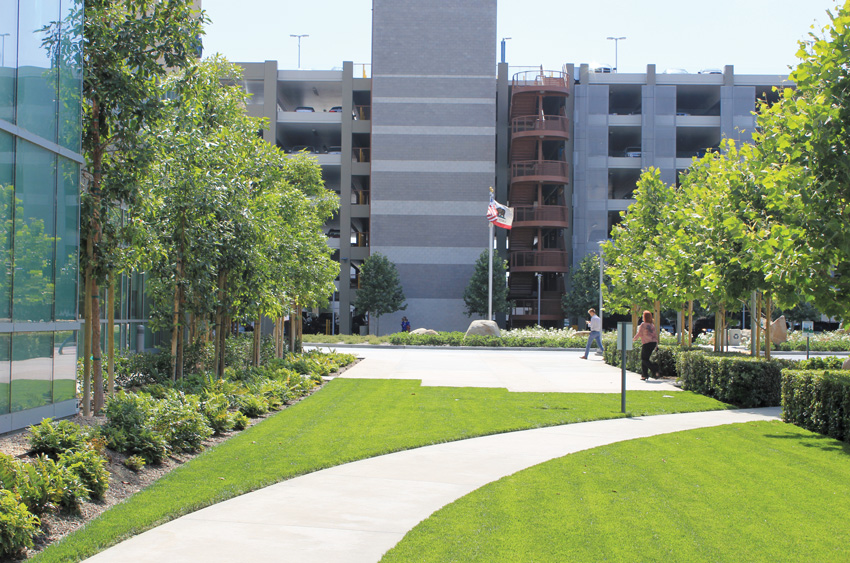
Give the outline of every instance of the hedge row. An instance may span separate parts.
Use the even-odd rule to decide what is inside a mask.
[[[844,441],[850,441],[850,376],[844,371],[818,370],[801,370],[787,369],[782,371],[782,395],[783,419],[798,426]]]
[[[520,347],[537,348],[541,347],[554,348],[585,348],[587,337],[580,337],[565,338],[561,337],[546,337],[530,338],[507,336],[487,336],[471,335],[466,337],[464,332],[445,332],[434,335],[426,335],[401,332],[391,335],[389,340],[392,345],[441,346],[460,346],[493,347],[501,348],[506,347]]]
[[[658,373],[652,375],[653,377],[678,378],[678,373],[676,369],[676,357],[683,349],[677,346],[667,346],[661,345],[652,353],[651,360],[658,365]],[[607,364],[617,367],[621,367],[622,352],[617,347],[616,339],[607,340],[602,340],[605,347],[604,359]],[[626,369],[637,373],[641,373],[641,352],[640,348],[637,344],[635,348],[626,352]],[[695,348],[689,350],[700,350]]]

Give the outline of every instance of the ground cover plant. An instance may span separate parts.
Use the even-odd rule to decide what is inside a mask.
[[[760,422],[701,429],[623,442],[572,454],[525,470],[488,485],[439,510],[408,533],[402,541],[385,555],[381,562],[506,561],[608,561],[612,562],[655,561],[845,561],[850,559],[850,546],[846,541],[846,515],[850,509],[850,446],[782,422]]]
[[[73,561],[85,558],[127,537],[178,516],[255,489],[302,474],[359,459],[425,445],[493,433],[583,421],[621,417],[619,396],[598,394],[510,393],[503,389],[421,387],[417,381],[335,379],[306,400],[271,417],[179,467],[147,489],[103,514],[84,528],[38,554],[33,561]],[[629,392],[630,416],[724,409],[723,403],[685,391],[665,397],[664,392]]]

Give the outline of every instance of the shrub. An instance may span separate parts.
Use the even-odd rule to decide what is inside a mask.
[[[89,433],[87,429],[64,419],[54,424],[50,418],[45,418],[39,425],[34,425],[29,428],[31,435],[29,439],[31,447],[34,453],[47,455],[52,459],[58,459],[60,454],[73,450],[86,449]]]
[[[264,398],[252,394],[248,394],[241,397],[239,401],[239,412],[250,418],[256,418],[268,412],[268,405]]]
[[[131,388],[158,383],[164,383],[170,381],[171,367],[171,356],[169,351],[160,351],[153,353],[145,352],[116,357],[115,374],[116,385],[121,388]]]
[[[783,417],[785,421],[822,434],[844,441],[850,441],[850,375],[843,371],[827,371],[786,369],[782,371],[782,395]]]
[[[45,456],[40,456],[31,463],[17,462],[14,471],[14,483],[13,488],[4,483],[5,488],[12,488],[19,496],[21,500],[33,514],[41,515],[53,506],[58,505],[65,492],[65,483],[57,473],[55,462]]]
[[[154,411],[153,429],[162,435],[172,450],[177,451],[195,452],[202,449],[202,443],[213,434],[213,430],[207,423],[206,417],[201,410],[199,398],[195,395],[187,395],[178,391],[170,390],[166,397],[158,403]]]
[[[222,393],[217,393],[213,391],[205,390],[201,393],[200,408],[214,434],[219,435],[231,429],[233,425],[232,417],[228,409],[230,405],[226,396]]]
[[[238,412],[233,415],[233,419],[234,429],[241,431],[248,427],[249,422],[250,422],[247,416],[241,412]]]
[[[158,463],[168,455],[168,444],[165,438],[152,427],[157,408],[157,401],[145,393],[129,394],[121,391],[106,402],[103,412],[108,422],[100,428],[100,433],[107,441],[108,446],[116,451],[129,454],[139,454],[149,463]]]
[[[77,476],[88,491],[91,498],[97,500],[102,499],[109,485],[109,474],[106,468],[106,459],[94,450],[89,448],[73,451],[60,455],[58,464]]]
[[[808,359],[799,361],[795,367],[795,369],[808,370],[838,370],[842,369],[843,363],[846,358],[842,358],[834,356],[815,356]]]
[[[4,560],[18,556],[24,548],[33,547],[33,538],[40,524],[39,519],[31,513],[14,492],[4,489],[0,489],[0,557]]]
[[[781,402],[781,370],[793,364],[791,361],[778,359],[769,361],[743,356],[733,357],[694,352],[682,352],[677,356],[676,365],[684,389],[696,392],[741,407],[779,406]]]
[[[135,472],[140,471],[146,464],[144,458],[138,455],[132,455],[125,459],[123,463],[127,468]]]

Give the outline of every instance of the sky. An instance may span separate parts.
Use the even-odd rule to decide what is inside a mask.
[[[605,37],[627,37],[618,42],[616,61],[620,72],[645,72],[647,64],[655,64],[659,73],[668,68],[681,68],[693,73],[706,68],[720,68],[731,63],[740,74],[786,74],[796,62],[797,41],[807,39],[810,32],[817,32],[830,22],[826,11],[836,7],[836,0],[713,0],[709,2],[674,0],[498,0],[495,58],[500,58],[500,39],[508,36],[506,58],[511,67],[543,67],[547,70],[559,70],[566,63],[615,64],[615,43]],[[341,67],[343,60],[357,64],[371,62],[371,0],[325,0],[317,4],[302,0],[202,0],[210,21],[204,40],[206,56],[219,52],[232,62],[258,62],[277,59],[279,69],[298,69],[298,40],[289,35],[310,35],[301,39],[301,69],[327,70]]]

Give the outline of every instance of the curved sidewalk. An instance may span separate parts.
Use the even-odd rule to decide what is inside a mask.
[[[375,562],[417,524],[438,509],[488,483],[531,466],[578,451],[620,441],[685,430],[736,423],[780,419],[780,408],[768,408],[627,418],[566,425],[494,435],[419,448],[342,465],[296,478],[208,507],[136,536],[88,560],[95,562],[281,562]]]

